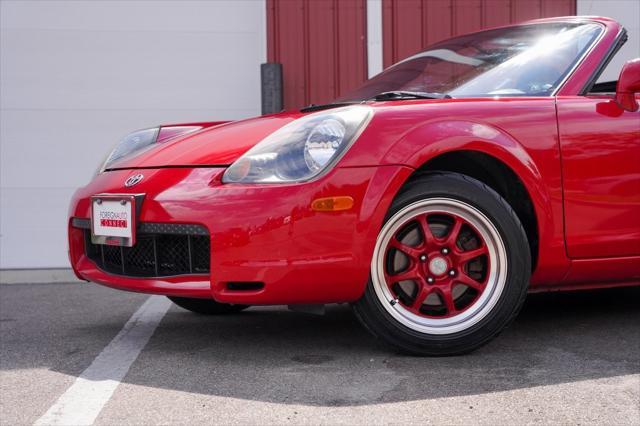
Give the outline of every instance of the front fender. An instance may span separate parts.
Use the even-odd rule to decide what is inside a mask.
[[[558,214],[557,187],[547,184],[538,166],[525,147],[506,131],[492,125],[468,120],[457,120],[437,119],[420,124],[404,134],[397,142],[390,146],[383,158],[383,164],[402,164],[417,169],[431,160],[441,155],[458,151],[472,151],[485,154],[500,161],[508,167],[520,178],[532,201],[537,220],[540,247],[554,247],[546,253],[540,253],[538,259],[543,268],[533,277],[532,283],[546,282],[563,276],[568,266],[568,260],[565,255],[562,231],[563,227],[562,218]]]
[[[542,176],[535,162],[521,144],[505,131],[494,126],[478,122],[457,120],[453,121],[440,119],[424,123],[408,132],[394,144],[390,148],[384,157],[383,163],[394,164],[403,164],[417,169],[429,161],[443,154],[459,151],[473,151],[483,153],[499,160],[506,165],[522,180],[534,203],[544,211],[549,210],[550,198],[549,194],[543,183]]]

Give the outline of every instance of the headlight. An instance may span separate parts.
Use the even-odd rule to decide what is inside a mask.
[[[311,114],[295,121],[274,132],[248,151],[228,168],[223,177],[223,183],[278,183],[306,181],[316,176],[329,168],[343,155],[364,128],[372,115],[371,108],[364,106],[354,106]]]
[[[183,126],[170,126],[157,128],[153,128],[141,130],[131,133],[123,138],[110,153],[102,164],[98,172],[101,173],[110,167],[114,163],[123,158],[130,156],[135,153],[139,153],[156,143],[162,143],[178,136],[184,135],[201,129],[203,126],[195,125],[187,125]]]
[[[98,173],[102,172],[118,160],[143,149],[151,145],[156,142],[159,131],[159,128],[152,128],[138,131],[132,133],[123,138],[114,148],[103,163]]]

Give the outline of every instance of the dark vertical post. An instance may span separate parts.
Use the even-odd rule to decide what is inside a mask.
[[[278,63],[265,63],[261,65],[261,106],[262,114],[269,114],[279,112],[283,110],[283,91],[282,68],[282,64]]]

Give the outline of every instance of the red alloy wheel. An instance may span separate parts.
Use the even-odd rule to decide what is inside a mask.
[[[489,264],[486,259],[481,266],[481,275],[479,279],[470,276],[469,263],[478,261],[481,256],[485,260],[488,252],[486,245],[472,225],[459,216],[444,212],[437,212],[413,217],[406,226],[416,226],[420,232],[422,241],[415,247],[403,243],[400,237],[406,227],[402,227],[390,241],[387,247],[387,256],[395,256],[399,252],[408,259],[408,266],[400,271],[385,271],[386,284],[392,288],[398,286],[404,281],[411,281],[417,290],[409,303],[399,299],[399,303],[405,303],[408,309],[419,315],[442,317],[451,317],[466,309],[484,291]],[[438,299],[444,313],[438,315],[423,308],[426,299]],[[462,291],[470,290],[471,296],[462,305],[456,306],[455,287],[460,287]],[[474,248],[466,249],[460,243],[463,226],[465,232],[474,238]],[[444,222],[449,219],[445,235],[436,235],[431,229],[437,221]],[[438,297],[429,297],[433,294]]]
[[[503,290],[506,274],[506,252],[501,237],[492,222],[479,210],[459,200],[442,198],[425,200],[409,205],[394,215],[386,224],[379,236],[372,264],[372,277],[376,293],[387,310],[404,324],[419,331],[440,334],[444,334],[462,330],[476,323],[491,310]]]

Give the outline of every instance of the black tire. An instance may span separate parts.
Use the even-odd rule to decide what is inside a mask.
[[[416,331],[392,316],[388,307],[383,307],[381,303],[392,303],[385,300],[381,301],[380,292],[376,293],[371,277],[363,297],[353,305],[356,315],[365,327],[375,336],[403,352],[418,355],[441,356],[467,353],[485,344],[495,337],[514,320],[521,308],[526,297],[531,271],[531,256],[526,234],[516,214],[505,200],[493,190],[479,181],[464,175],[453,173],[438,172],[422,175],[411,180],[404,186],[394,200],[385,220],[385,224],[397,213],[404,208],[422,200],[444,198],[457,200],[471,206],[482,213],[493,225],[502,241],[506,250],[506,279],[494,306],[486,309],[486,314],[476,323],[471,325],[466,329],[449,334],[432,334]]]
[[[182,308],[195,313],[205,315],[217,315],[237,313],[249,307],[248,305],[230,304],[219,303],[211,299],[189,298],[167,296],[171,301]]]

